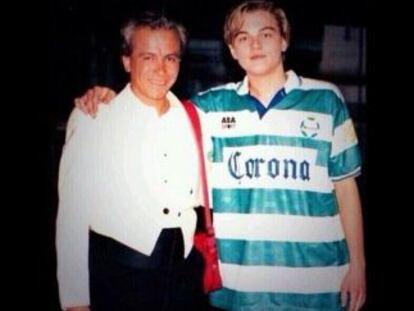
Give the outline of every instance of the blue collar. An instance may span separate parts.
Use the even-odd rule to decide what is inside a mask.
[[[255,107],[261,120],[263,117],[266,113],[268,111],[273,107],[280,103],[282,99],[286,96],[286,93],[285,88],[282,88],[274,95],[270,102],[268,106],[266,107],[255,97],[249,94],[248,97]]]

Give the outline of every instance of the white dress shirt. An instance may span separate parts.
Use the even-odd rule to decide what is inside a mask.
[[[112,238],[146,255],[151,255],[162,228],[181,228],[184,238],[185,257],[189,254],[192,247],[196,221],[196,215],[193,207],[199,205],[199,179],[196,147],[190,122],[182,105],[171,92],[167,95],[170,105],[169,111],[159,117],[156,109],[141,102],[127,85],[121,93],[108,105],[101,105],[95,120],[74,109],[68,123],[66,140],[61,159],[59,175],[59,204],[56,239],[58,262],[58,277],[61,306],[89,305],[88,234],[90,229],[98,233]]]

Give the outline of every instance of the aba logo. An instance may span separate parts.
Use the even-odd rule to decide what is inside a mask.
[[[227,128],[228,129],[234,128],[236,125],[236,120],[234,116],[224,116],[221,121],[222,128],[225,129]]]
[[[302,121],[300,125],[300,129],[302,134],[306,137],[308,137],[312,138],[317,136],[320,129],[320,125],[318,121],[313,117],[308,117]]]

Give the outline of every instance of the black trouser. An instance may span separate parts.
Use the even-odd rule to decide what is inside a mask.
[[[186,260],[183,256],[184,251],[182,234],[180,229],[164,229],[160,235],[154,250],[150,257],[128,247],[123,244],[112,239],[90,231],[89,261],[90,275],[90,285],[91,307],[92,311],[125,311],[148,310],[209,310],[207,297],[202,292],[201,283],[203,259],[194,247]]]

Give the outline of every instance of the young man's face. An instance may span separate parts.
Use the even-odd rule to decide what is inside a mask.
[[[264,11],[255,11],[253,12],[244,13],[241,17],[242,21],[242,26],[240,30],[234,37],[233,41],[229,46],[233,58],[237,60],[241,67],[245,70],[248,75],[255,76],[260,76],[270,74],[282,67],[282,52],[286,50],[287,46],[287,42],[281,35],[279,28],[275,19],[271,13]]]
[[[180,58],[180,43],[177,33],[171,30],[161,29],[152,30],[148,27],[138,28],[133,34],[132,39],[132,51],[130,56],[124,56],[122,59],[126,71],[130,73],[130,78],[132,90],[140,99],[149,104],[154,105],[158,105],[164,103],[167,93],[176,81],[179,72]]]

